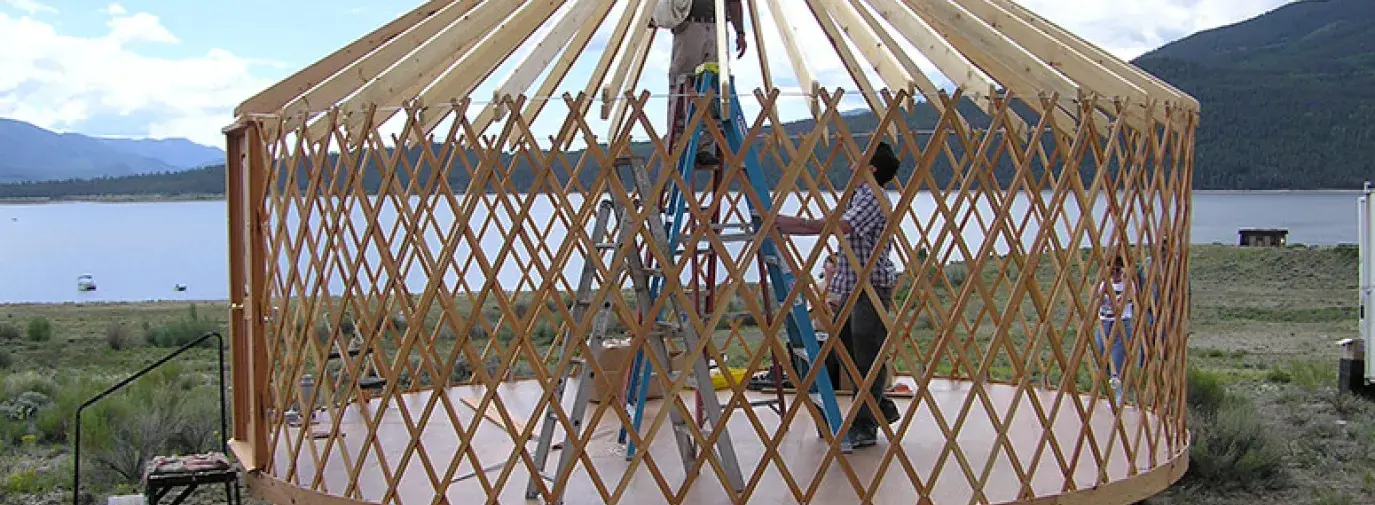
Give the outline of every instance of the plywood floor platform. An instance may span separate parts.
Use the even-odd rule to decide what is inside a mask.
[[[934,504],[1005,503],[1032,500],[1129,479],[1174,460],[1186,447],[1165,442],[1172,437],[1157,417],[1130,405],[1116,410],[1106,401],[1036,390],[1037,402],[1011,385],[988,384],[989,408],[977,395],[962,416],[973,385],[964,381],[936,380],[929,386],[935,405],[955,438],[948,440],[932,411],[932,402],[922,401],[914,413],[908,413],[911,398],[896,398],[906,417],[890,427],[903,435],[890,441],[882,433],[878,444],[843,456],[852,472],[834,458],[826,460],[827,442],[818,436],[813,419],[803,406],[777,448],[787,475],[776,458],[765,459],[765,440],[743,409],[730,414],[730,431],[748,492],[739,503],[844,503],[915,504],[920,496],[914,475]],[[378,399],[342,410],[335,439],[303,437],[300,429],[281,429],[271,476],[293,486],[367,502],[429,505],[447,503],[544,503],[524,498],[528,472],[513,443],[527,424],[535,424],[527,448],[533,458],[539,421],[532,414],[542,388],[537,381],[514,381],[495,388],[517,426],[513,434],[493,406],[484,418],[474,410],[487,388],[475,385],[402,395],[406,412]],[[609,407],[602,415],[587,449],[606,497],[580,461],[567,485],[565,504],[657,503],[667,495],[670,503],[725,504],[733,500],[709,466],[705,466],[687,492],[680,490],[685,475],[667,417],[651,446],[652,461],[665,480],[663,488],[642,461],[632,470],[616,437],[621,422]],[[752,411],[768,437],[779,432],[780,415],[767,407],[754,407]],[[459,455],[460,430],[470,430],[478,419],[473,455]],[[560,452],[553,451],[545,468],[546,475],[554,474]],[[647,432],[660,400],[647,409],[642,433]],[[563,408],[571,410],[574,382],[570,382]],[[380,415],[374,439],[365,420]],[[996,423],[1008,425],[1006,442],[1000,441]],[[588,409],[588,424],[602,405],[593,402]],[[769,399],[775,395],[750,392],[749,400]],[[313,429],[328,432],[332,420],[325,419]],[[290,455],[296,446],[301,451],[293,466]],[[399,473],[395,497],[387,493]],[[842,410],[848,409],[849,397],[840,396]],[[474,477],[453,481],[486,467]],[[452,423],[446,405],[460,421]],[[732,393],[718,392],[723,403]],[[629,481],[617,496],[623,478]],[[1114,429],[1119,412],[1122,426]],[[565,438],[561,428],[554,440]],[[912,384],[910,376],[897,379]],[[691,391],[684,396],[692,406]]]

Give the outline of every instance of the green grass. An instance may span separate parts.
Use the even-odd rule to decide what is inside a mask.
[[[1375,492],[1375,421],[1368,401],[1336,393],[1336,340],[1355,335],[1355,257],[1341,248],[1244,249],[1224,246],[1194,246],[1190,259],[1192,294],[1189,346],[1191,427],[1197,427],[1193,476],[1149,502],[1255,505],[1341,501]],[[6,405],[0,417],[0,505],[32,502],[27,497],[56,496],[69,487],[71,413],[79,401],[207,331],[226,331],[227,304],[223,302],[171,303],[23,305],[0,306],[0,404]],[[451,384],[471,379],[476,361],[495,372],[494,356],[526,333],[536,354],[515,364],[517,372],[527,372],[559,343],[567,317],[558,308],[572,301],[566,296],[524,294],[499,305],[492,297],[479,309],[463,297],[450,305],[435,303],[406,320],[394,317],[374,323],[355,320],[357,314],[379,312],[372,302],[345,303],[336,299],[329,315],[340,323],[301,317],[289,303],[279,311],[289,334],[313,335],[310,345],[348,344],[349,327],[380,330],[382,353],[395,357],[406,331],[414,328],[433,341],[435,355],[410,354],[414,371],[402,375],[402,385],[423,386],[441,380],[423,366],[427,359],[443,363],[462,344],[477,355],[472,360],[462,354],[447,379]],[[179,367],[145,380],[92,413],[84,430],[95,466],[86,476],[97,494],[136,487],[129,475],[139,462],[114,456],[135,445],[148,453],[194,449],[218,430],[213,391],[215,348],[192,349]],[[893,361],[900,373],[912,373],[929,363],[941,374],[967,377],[977,370],[957,362],[957,353],[978,365],[998,329],[993,309],[1006,309],[1014,280],[1029,264],[1002,265],[1001,259],[976,272],[957,264],[931,270],[938,288],[914,317],[903,322],[913,342]],[[1042,322],[1066,334],[1058,343],[1071,353],[1075,327],[1065,325],[1073,309],[1064,302],[1073,287],[1063,285],[1058,292],[1044,287],[1039,295],[1049,309],[1046,319],[1013,320],[1005,329],[1012,343],[1023,344],[1036,337],[1029,374],[1054,384],[1070,372],[1081,391],[1092,386],[1087,363],[1067,372],[1055,364]],[[731,301],[729,311],[741,316],[723,319],[712,334],[713,345],[727,354],[730,367],[741,365],[762,349],[763,336],[750,303],[741,297]],[[997,348],[986,375],[1001,381],[1017,374],[1011,355]],[[977,279],[990,289],[992,306],[975,291],[960,313],[950,313],[961,288]],[[957,326],[956,341],[936,360],[928,356],[950,317]],[[1056,277],[1060,266],[1043,261],[1031,272],[1043,286]],[[31,320],[49,321],[49,339],[30,340],[26,334]],[[614,335],[633,327],[623,312],[610,323]],[[141,437],[152,426],[168,427],[162,437]],[[1212,481],[1227,483],[1228,491],[1189,484]],[[1022,300],[1021,313],[1037,314],[1032,300]],[[1273,475],[1284,475],[1277,487],[1268,484]],[[1071,262],[1071,272],[1081,276],[1083,267]],[[899,304],[913,293],[899,289]]]

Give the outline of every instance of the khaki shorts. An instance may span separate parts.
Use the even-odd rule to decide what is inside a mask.
[[[669,72],[669,81],[671,87],[685,77],[690,81],[695,75],[697,67],[704,63],[717,61],[716,24],[690,21],[685,21],[673,31],[673,39],[671,61]]]

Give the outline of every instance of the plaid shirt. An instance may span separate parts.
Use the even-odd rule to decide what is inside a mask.
[[[850,265],[848,254],[838,254],[835,276],[829,288],[830,293],[845,296],[858,286],[858,269],[863,268],[877,248],[879,239],[887,222],[888,218],[876,195],[870,186],[866,184],[857,189],[842,217],[851,226],[851,231],[848,235],[849,244],[860,263],[857,268]],[[892,246],[890,241],[886,241],[878,261],[869,277],[871,284],[876,288],[893,288],[897,281],[897,271],[889,256]]]

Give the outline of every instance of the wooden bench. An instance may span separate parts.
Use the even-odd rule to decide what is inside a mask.
[[[224,484],[227,502],[233,505],[241,505],[238,490],[238,473],[236,468],[222,452],[182,456],[156,456],[145,467],[142,479],[145,497],[149,505],[156,505],[169,493],[180,488],[180,492],[176,495],[170,505],[179,505],[201,485]]]

